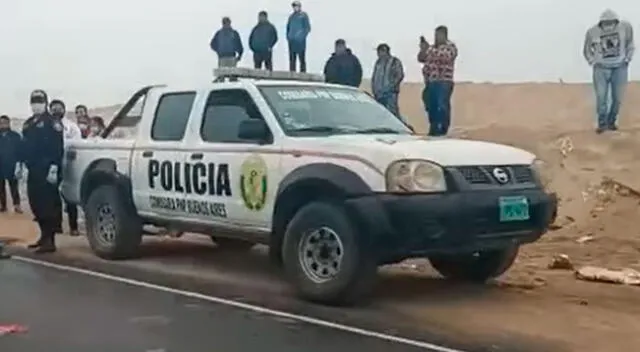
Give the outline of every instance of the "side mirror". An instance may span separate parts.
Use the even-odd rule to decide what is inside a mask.
[[[269,141],[270,135],[270,131],[265,121],[261,119],[249,119],[241,122],[239,126],[238,135],[238,139],[251,140],[261,142]]]

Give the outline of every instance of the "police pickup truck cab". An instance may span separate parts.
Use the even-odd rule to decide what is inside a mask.
[[[73,141],[67,146],[62,189],[65,199],[83,206],[86,215],[87,235],[92,250],[103,259],[123,259],[137,256],[145,224],[208,235],[221,247],[249,248],[258,242],[269,246],[271,259],[283,266],[297,292],[304,298],[328,304],[350,304],[370,293],[379,266],[399,262],[408,258],[427,258],[443,277],[482,282],[504,273],[512,265],[521,245],[540,239],[556,216],[557,203],[555,195],[547,191],[543,165],[531,153],[513,147],[478,141],[425,137],[417,134],[362,90],[322,83],[322,77],[242,69],[219,69],[215,81],[202,87],[149,86],[136,93],[123,107],[99,139]]]

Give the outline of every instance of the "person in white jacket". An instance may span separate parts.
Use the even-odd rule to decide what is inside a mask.
[[[62,122],[63,128],[63,135],[65,142],[74,139],[82,139],[82,133],[78,125],[73,121],[65,116],[66,114],[66,107],[63,101],[55,99],[57,100],[52,100],[49,106],[51,114]],[[69,228],[71,236],[79,236],[78,225],[78,209],[76,205],[65,201],[65,209],[68,215]],[[59,214],[57,233],[62,233],[62,214]]]

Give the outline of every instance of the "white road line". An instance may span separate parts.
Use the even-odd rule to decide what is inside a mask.
[[[364,336],[425,349],[437,352],[466,352],[430,343],[373,331],[315,318],[308,316],[295,314],[231,300],[219,297],[210,296],[194,292],[181,290],[165,286],[158,285],[146,282],[127,278],[69,266],[56,264],[40,260],[19,256],[13,256],[12,258],[19,261],[64,271],[77,273],[98,278],[145,288],[192,298],[255,312],[298,321],[314,325],[342,331]]]

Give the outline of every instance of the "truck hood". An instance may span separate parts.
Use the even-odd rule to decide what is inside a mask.
[[[446,138],[409,135],[337,135],[328,137],[310,138],[306,140],[314,140],[313,144],[317,146],[321,145],[334,151],[339,151],[366,157],[370,160],[375,161],[406,159],[419,159],[428,160],[444,166],[493,165],[503,165],[530,164],[535,160],[535,155],[524,150],[509,146],[489,142]]]

